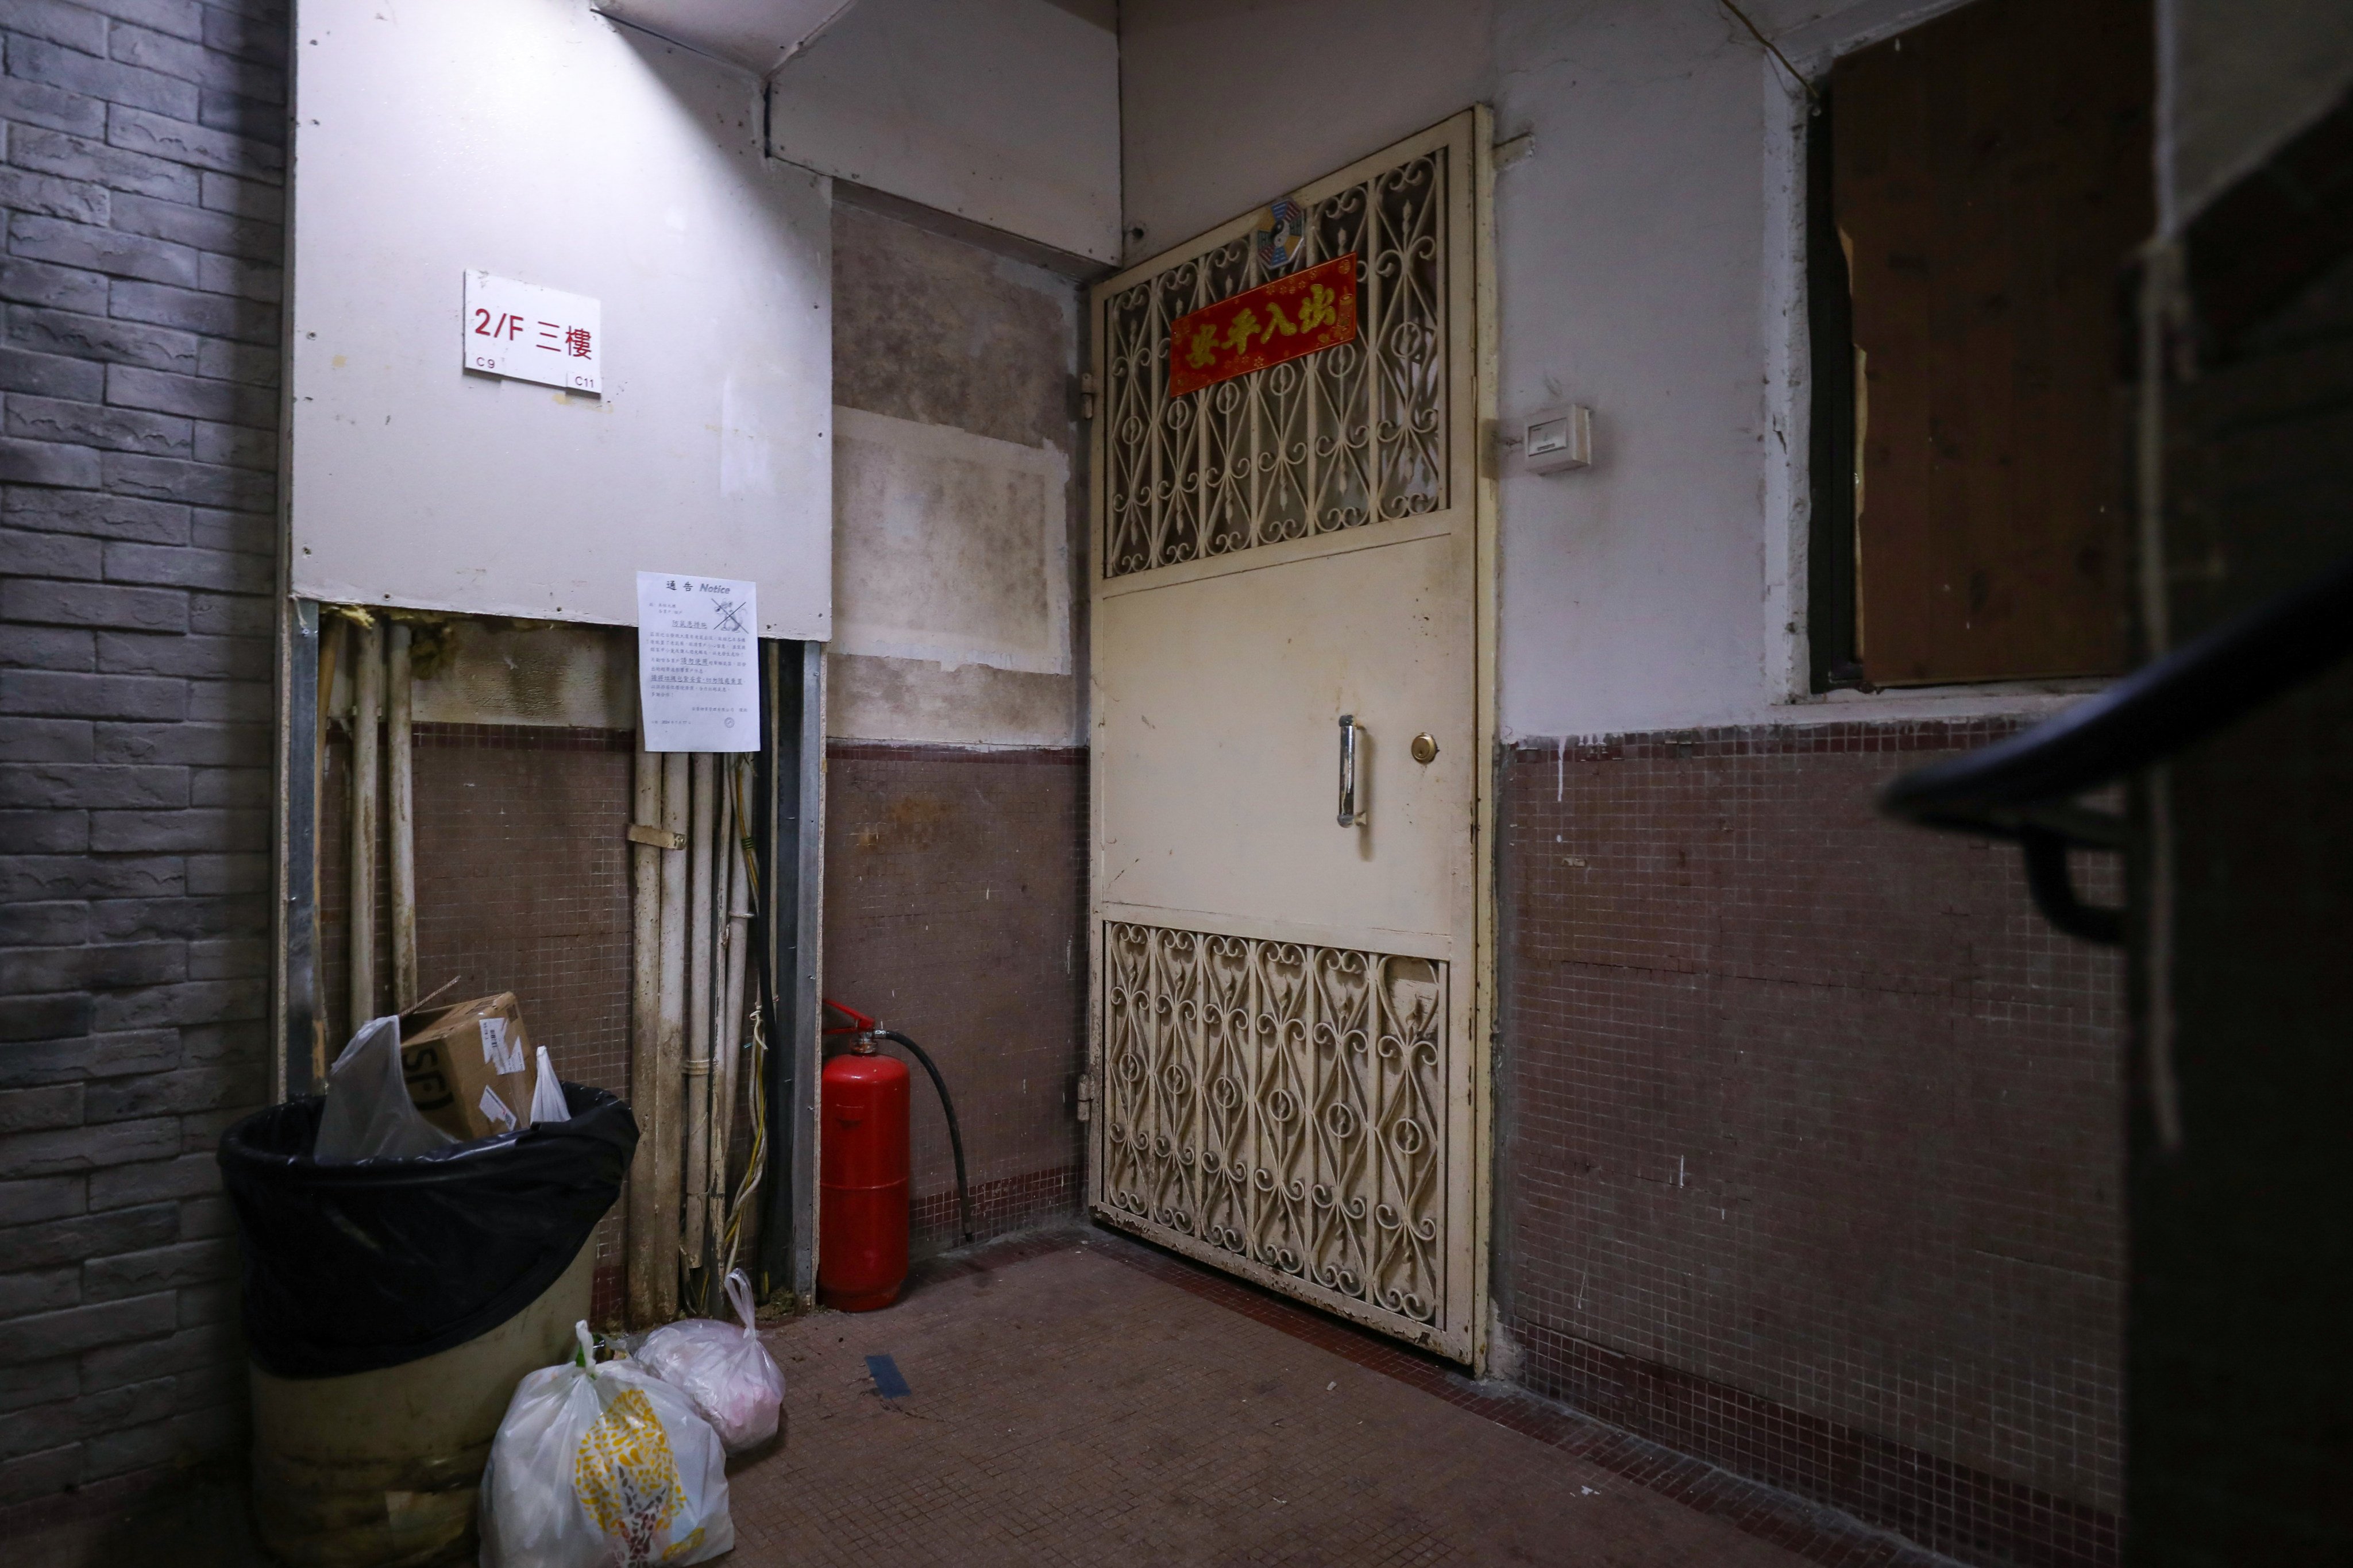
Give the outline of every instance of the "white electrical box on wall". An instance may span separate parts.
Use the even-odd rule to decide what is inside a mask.
[[[759,635],[801,640],[830,637],[832,498],[829,194],[825,179],[765,156],[759,83],[730,67],[617,24],[574,0],[382,6],[353,0],[299,0],[293,175],[288,511],[291,590],[300,597],[512,617],[635,626],[638,572],[690,567],[712,578],[756,582]]]
[[[1550,474],[1590,467],[1592,459],[1590,409],[1580,405],[1563,408],[1546,410],[1530,416],[1525,425],[1522,451],[1523,469],[1529,474]]]

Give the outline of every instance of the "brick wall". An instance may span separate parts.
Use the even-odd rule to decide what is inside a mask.
[[[0,7],[5,258],[0,261],[0,1505],[231,1449],[242,1442],[243,1357],[234,1321],[234,1249],[211,1152],[221,1129],[266,1098],[272,614],[285,22],[277,0],[9,0]]]
[[[2122,975],[2116,956],[2053,933],[2030,906],[2014,849],[1891,824],[1872,809],[1874,790],[1894,774],[2004,736],[2012,722],[1719,730],[1520,745],[1505,764],[1505,1021],[1499,1291],[1525,1383],[1675,1447],[1841,1508],[1975,1562],[2114,1562],[2122,1473]]]

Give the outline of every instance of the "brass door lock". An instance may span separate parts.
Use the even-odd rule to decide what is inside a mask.
[[[1421,732],[1414,738],[1410,745],[1410,753],[1415,761],[1425,765],[1432,762],[1439,753],[1439,748],[1433,737],[1427,732]]]

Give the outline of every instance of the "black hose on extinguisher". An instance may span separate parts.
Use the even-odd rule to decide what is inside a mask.
[[[964,1243],[968,1244],[974,1239],[965,1153],[957,1116],[943,1076],[928,1054],[913,1039],[893,1029],[876,1027],[871,1033],[903,1047],[926,1071],[938,1095],[947,1126],[955,1161],[959,1214]]]

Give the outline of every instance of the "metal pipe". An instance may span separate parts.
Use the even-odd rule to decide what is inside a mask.
[[[666,852],[652,845],[632,841],[631,1050],[630,1099],[640,1130],[628,1187],[626,1278],[628,1321],[642,1328],[657,1322],[655,1278],[670,1270],[670,1249],[658,1247],[656,1152],[664,1133],[659,1120],[659,1036],[661,1015],[661,879]],[[658,827],[661,816],[661,759],[644,749],[642,729],[635,763],[631,826]]]
[[[376,1013],[378,991],[375,958],[379,763],[378,730],[385,664],[379,626],[370,623],[354,626],[352,798],[350,856],[350,1028],[354,1032]]]
[[[688,859],[682,852],[661,856],[660,963],[655,1122],[665,1132],[656,1141],[655,1239],[658,1250],[652,1273],[655,1320],[665,1322],[676,1316],[678,1304],[678,1248],[681,1199],[679,1129],[681,1122],[687,972]],[[662,827],[672,835],[683,835],[689,822],[690,758],[685,752],[664,755],[661,795]]]
[[[393,930],[394,1008],[402,1012],[417,1005],[419,993],[417,944],[411,626],[396,621],[389,628],[387,642],[387,759],[390,824],[389,842]]]
[[[827,702],[825,644],[772,641],[764,643],[773,711],[769,728],[772,774],[759,809],[771,851],[761,878],[767,937],[769,1077],[765,1089],[770,1166],[758,1232],[757,1276],[763,1297],[811,1300],[816,1289],[821,1038],[819,1025],[822,963]]]
[[[699,1205],[703,1211],[700,1223],[714,1251],[723,1226],[723,1215],[713,1206],[713,1194],[723,1191],[726,1102],[724,1092],[728,1028],[726,1001],[732,883],[729,868],[734,826],[732,785],[733,756],[713,758],[714,826],[712,879],[713,918],[712,1051],[706,1084],[706,1112],[702,1127],[702,1188],[689,1193],[689,1205]]]
[[[327,1026],[318,947],[320,801],[321,767],[327,754],[324,689],[331,679],[334,636],[323,636],[317,601],[290,598],[282,606],[280,673],[283,719],[279,756],[279,843],[275,926],[278,955],[272,1100],[280,1100],[324,1089]]]
[[[728,830],[721,839],[727,874],[720,879],[725,889],[724,968],[719,1019],[718,1054],[713,1071],[709,1158],[710,1225],[714,1239],[724,1232],[729,1185],[728,1151],[738,1089],[751,911],[743,824],[749,803],[749,762],[733,761],[727,770],[730,783],[726,796]]]
[[[691,913],[685,1074],[686,1131],[682,1258],[689,1270],[702,1267],[705,1229],[712,1033],[714,919],[712,844],[714,823],[715,757],[701,752],[692,757],[693,803],[691,842]]]

